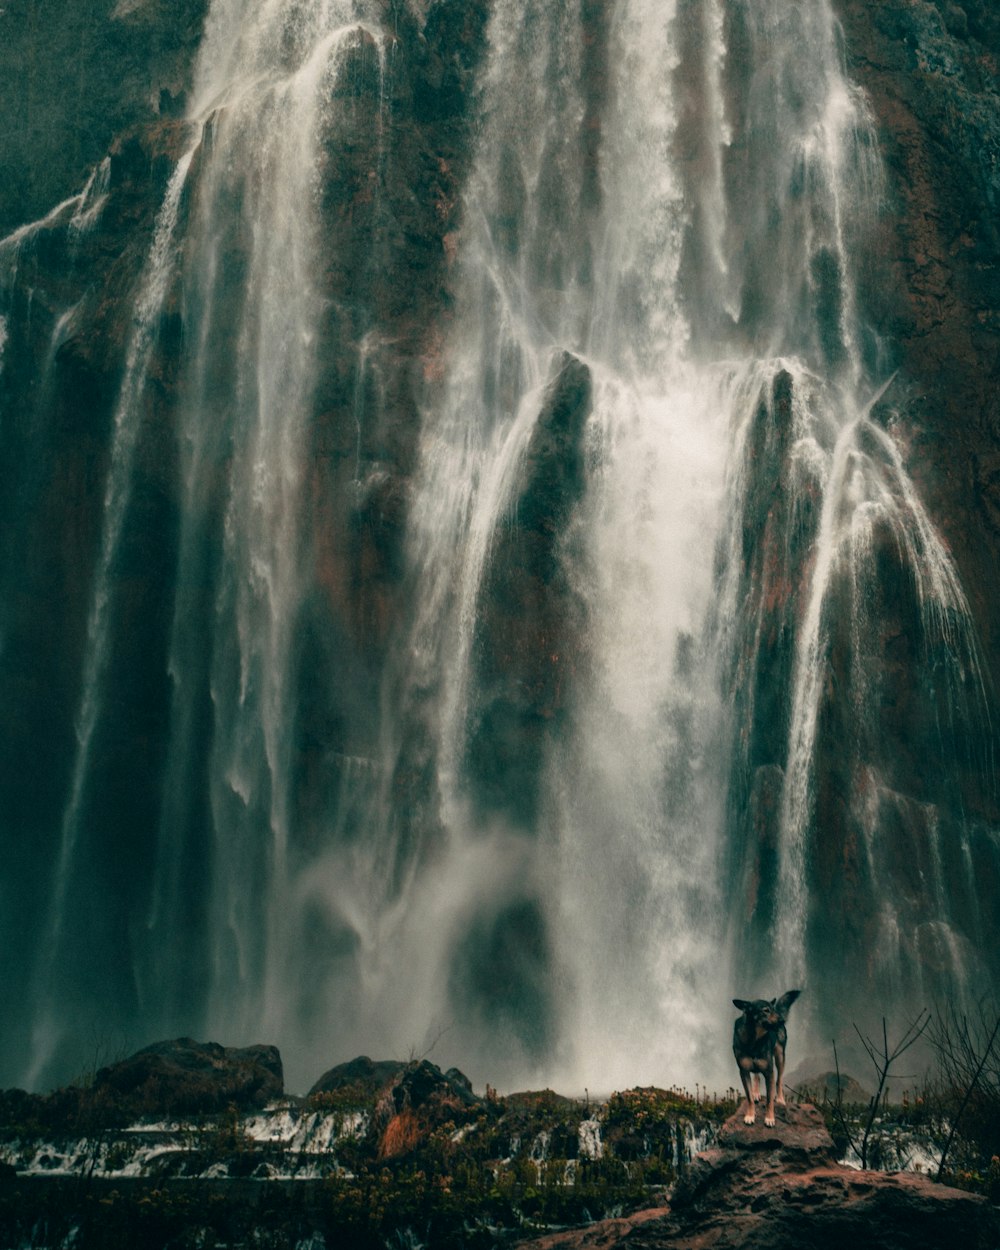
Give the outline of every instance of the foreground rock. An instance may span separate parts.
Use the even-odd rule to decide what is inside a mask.
[[[852,1245],[877,1246],[882,1250],[939,1250],[942,1246],[961,1245],[964,1250],[994,1250],[1000,1236],[1000,1216],[984,1199],[934,1183],[927,1176],[857,1171],[836,1163],[833,1143],[816,1108],[806,1105],[779,1109],[779,1120],[774,1129],[744,1126],[739,1116],[730,1117],[720,1132],[718,1147],[700,1154],[676,1186],[670,1208],[641,1212],[626,1219],[600,1222],[582,1230],[531,1241],[536,1250],[575,1247],[618,1247],[672,1250],[805,1250]]]

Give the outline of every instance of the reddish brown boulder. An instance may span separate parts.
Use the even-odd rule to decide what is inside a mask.
[[[993,1250],[1000,1237],[1000,1214],[982,1198],[935,1183],[923,1175],[881,1173],[851,1169],[836,1162],[833,1143],[816,1108],[806,1105],[780,1108],[776,1127],[744,1126],[739,1116],[731,1117],[720,1132],[718,1148],[700,1154],[675,1188],[671,1205],[531,1242],[539,1250],[568,1250],[572,1247],[626,1247],[636,1250],[828,1250],[852,1245],[890,1250],[938,1250],[944,1246],[961,1245],[964,1250]]]
[[[411,1062],[385,1088],[375,1108],[374,1127],[377,1137],[376,1153],[379,1159],[397,1158],[407,1154],[423,1143],[434,1130],[446,1125],[456,1126],[474,1119],[487,1105],[474,1094],[469,1080],[455,1067],[445,1072],[427,1060]]]

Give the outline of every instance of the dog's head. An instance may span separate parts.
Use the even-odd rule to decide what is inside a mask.
[[[800,994],[801,990],[790,990],[777,999],[751,1001],[733,998],[733,1004],[744,1013],[750,1024],[757,1028],[768,1030],[775,1030],[786,1021],[791,1006]]]

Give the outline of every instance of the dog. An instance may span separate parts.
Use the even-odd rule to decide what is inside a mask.
[[[787,1039],[786,1021],[789,1010],[802,991],[792,990],[771,1001],[733,999],[733,1004],[743,1012],[734,1024],[733,1047],[747,1101],[744,1123],[751,1126],[756,1120],[755,1102],[759,1099],[759,1076],[765,1074],[767,1098],[764,1125],[772,1128],[775,1123],[775,1102],[784,1106],[783,1078]]]

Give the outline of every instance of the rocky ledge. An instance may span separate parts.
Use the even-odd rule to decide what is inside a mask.
[[[634,1250],[823,1250],[853,1245],[891,1250],[931,1250],[960,1245],[966,1250],[994,1250],[1000,1243],[1000,1213],[982,1198],[938,1184],[920,1174],[890,1174],[852,1169],[836,1162],[834,1144],[817,1109],[807,1104],[779,1109],[779,1120],[774,1129],[744,1125],[739,1114],[730,1118],[720,1131],[717,1147],[699,1154],[675,1187],[670,1205],[531,1241],[533,1250],[579,1247],[627,1247]]]

